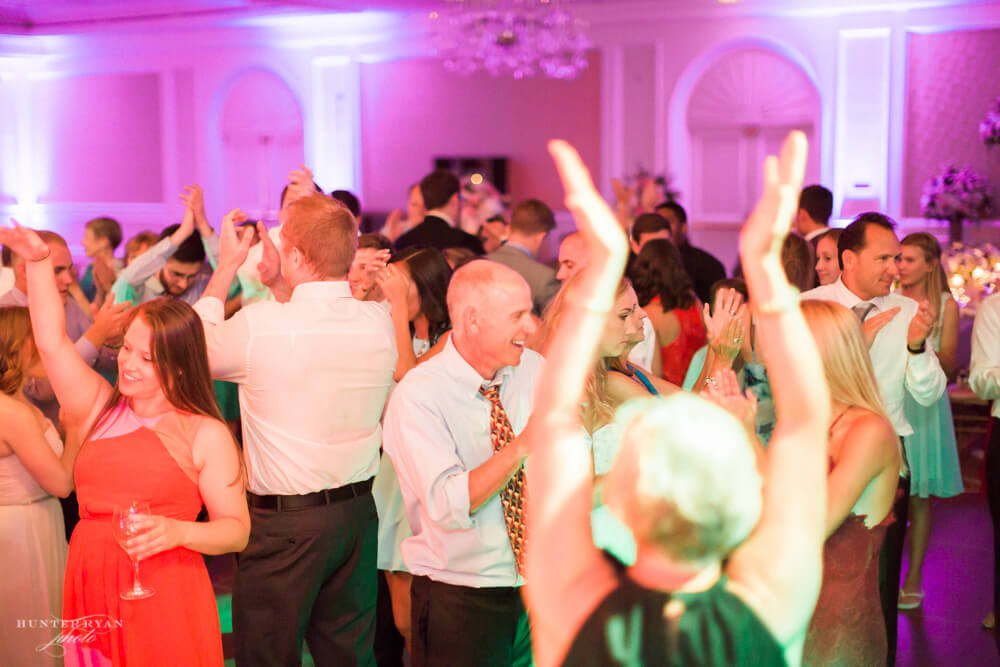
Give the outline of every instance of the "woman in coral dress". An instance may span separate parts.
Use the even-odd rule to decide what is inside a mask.
[[[203,329],[192,307],[175,299],[157,299],[135,308],[118,358],[119,382],[114,388],[81,360],[65,333],[62,308],[47,247],[32,230],[0,228],[0,241],[27,259],[29,305],[36,343],[55,393],[70,423],[78,424],[83,443],[73,470],[82,517],[70,541],[64,589],[63,620],[78,622],[64,627],[66,665],[222,665],[223,659],[219,623],[213,592],[201,554],[217,554],[241,550],[248,543],[249,521],[238,449],[219,415],[211,385]],[[151,512],[137,521],[139,533],[120,546],[112,533],[113,511],[134,501],[148,503]],[[149,598],[124,600],[120,594],[133,586],[132,557],[140,562],[141,582],[155,591]],[[194,521],[203,504],[208,512],[208,522]]]
[[[706,343],[706,333],[701,314],[701,305],[694,293],[692,281],[683,268],[678,252],[671,242],[665,239],[654,239],[643,246],[628,273],[639,300],[640,305],[647,314],[655,329],[658,343],[661,349],[663,378],[678,386],[682,384],[692,357]]]
[[[828,429],[830,469],[827,480],[827,504],[822,587],[806,638],[802,662],[804,666],[886,665],[887,642],[878,584],[879,555],[887,527],[893,522],[892,508],[897,490],[902,454],[900,443],[885,414],[859,320],[848,308],[828,301],[805,301],[800,306],[820,353],[831,398],[831,422]]]

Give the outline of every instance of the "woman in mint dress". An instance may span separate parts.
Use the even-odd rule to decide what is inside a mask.
[[[930,534],[930,497],[947,498],[963,493],[963,486],[949,397],[946,392],[933,406],[922,406],[904,392],[906,418],[914,430],[914,434],[903,439],[911,475],[909,569],[900,591],[898,605],[900,609],[913,609],[922,605],[922,569]],[[929,301],[937,313],[937,320],[926,343],[932,346],[949,378],[954,375],[958,332],[958,308],[947,289],[947,283],[941,263],[941,249],[937,240],[928,233],[913,233],[903,238],[898,263],[901,293],[917,301]]]

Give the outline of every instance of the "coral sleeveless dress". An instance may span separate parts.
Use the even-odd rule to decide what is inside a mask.
[[[680,386],[683,382],[692,358],[699,349],[706,344],[706,331],[702,318],[700,305],[697,301],[686,309],[677,308],[671,311],[677,316],[680,326],[680,332],[676,339],[670,343],[661,347],[663,377],[670,382]],[[652,301],[659,302],[659,296],[655,296]]]
[[[201,554],[179,547],[140,561],[140,580],[155,589],[153,597],[137,600],[121,600],[120,592],[132,586],[132,563],[112,534],[112,517],[115,506],[125,506],[135,500],[148,502],[152,513],[186,521],[195,520],[203,504],[191,455],[192,438],[206,418],[174,412],[150,420],[138,418],[123,402],[81,449],[74,472],[81,517],[70,542],[64,590],[63,619],[87,619],[63,633],[75,636],[66,645],[66,665],[98,666],[223,665],[223,657],[219,619],[212,586]]]

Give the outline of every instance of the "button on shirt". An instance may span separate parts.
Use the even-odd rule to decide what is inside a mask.
[[[371,478],[377,470],[381,435],[380,419],[390,387],[397,358],[394,332],[389,312],[380,304],[353,299],[347,281],[319,281],[297,285],[288,303],[260,302],[243,309],[223,322],[223,303],[213,296],[202,299],[194,306],[205,326],[212,377],[238,383],[249,491],[259,495],[296,495],[334,488]]]
[[[411,370],[394,390],[385,418],[384,447],[396,469],[407,515],[414,535],[401,544],[402,558],[411,573],[449,584],[472,587],[510,587],[522,584],[513,555],[498,493],[470,515],[469,474],[494,455],[489,424],[491,403],[478,393],[485,380],[462,358],[450,338],[441,354]],[[526,349],[518,366],[501,368],[494,380],[500,382],[500,399],[516,436],[523,430],[531,414],[534,390],[544,363],[541,355]]]
[[[993,401],[991,415],[996,418],[1000,418],[1000,293],[981,301],[975,318],[972,339],[969,385],[973,392],[984,399]]]
[[[878,333],[869,351],[877,384],[885,404],[888,416],[897,434],[901,436],[911,435],[914,431],[906,419],[903,406],[905,390],[920,404],[926,406],[933,405],[943,394],[947,385],[946,377],[931,346],[927,344],[923,353],[911,355],[907,350],[907,335],[909,326],[918,309],[916,301],[895,292],[869,300],[875,307],[865,319],[898,306],[901,310]],[[834,283],[816,288],[801,294],[802,300],[812,299],[833,301],[852,309],[863,301],[843,284],[841,278]]]

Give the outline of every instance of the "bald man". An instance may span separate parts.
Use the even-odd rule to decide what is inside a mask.
[[[523,481],[524,444],[519,436],[531,414],[534,391],[543,361],[540,355],[525,348],[525,340],[535,332],[530,288],[517,272],[489,260],[475,260],[455,272],[446,298],[454,330],[442,353],[411,370],[393,391],[384,422],[383,444],[396,469],[413,536],[402,542],[402,558],[412,575],[412,654],[414,667],[429,665],[531,665],[530,631],[519,588],[523,583],[515,552],[519,548],[517,512],[506,511],[501,499]],[[508,441],[495,426],[502,424],[504,412],[513,437]],[[516,496],[507,506],[517,509]]]

